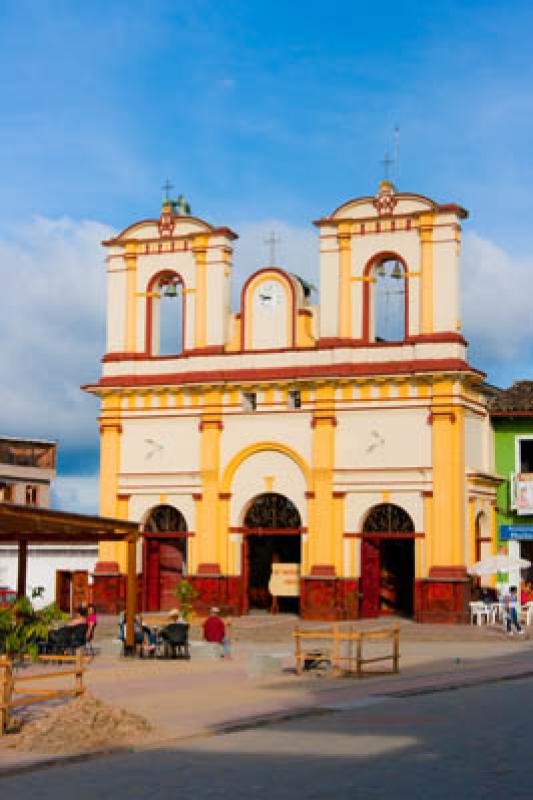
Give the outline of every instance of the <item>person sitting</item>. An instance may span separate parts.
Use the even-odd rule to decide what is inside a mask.
[[[211,643],[215,643],[219,645],[221,650],[220,654],[222,658],[228,658],[230,654],[229,651],[229,642],[226,633],[226,627],[223,621],[220,617],[220,609],[216,607],[212,607],[209,615],[203,623],[203,636],[205,641]]]
[[[66,624],[69,627],[80,625],[87,625],[87,610],[85,606],[81,605],[77,607],[75,612],[70,619]]]
[[[142,655],[142,648],[147,647],[150,654],[154,654],[156,647],[156,636],[149,626],[143,624],[137,614],[134,618],[134,645],[140,645]],[[124,643],[126,639],[126,634],[125,630],[126,626],[126,616],[124,611],[119,618],[119,639]]]
[[[170,655],[174,658],[178,657],[188,659],[190,658],[189,646],[188,639],[189,625],[182,614],[178,609],[172,609],[168,614],[168,623],[161,629],[159,634],[164,645],[164,651],[166,656]]]

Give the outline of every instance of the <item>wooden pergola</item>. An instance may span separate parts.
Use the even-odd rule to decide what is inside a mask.
[[[139,523],[103,517],[70,513],[32,506],[24,506],[7,503],[0,503],[0,543],[18,544],[18,563],[17,596],[21,597],[26,595],[26,582],[28,545],[79,544],[97,544],[102,541],[127,542],[126,643],[126,652],[132,652],[134,648],[134,619],[136,611],[137,593],[136,558],[136,546],[140,533]]]

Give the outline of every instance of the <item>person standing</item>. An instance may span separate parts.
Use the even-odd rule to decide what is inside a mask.
[[[505,598],[506,618],[507,633],[512,635],[513,631],[512,629],[513,625],[518,633],[523,635],[524,633],[518,618],[518,595],[516,586],[510,586],[509,593]]]

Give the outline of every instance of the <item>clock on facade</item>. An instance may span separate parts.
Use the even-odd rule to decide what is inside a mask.
[[[281,305],[284,299],[284,290],[281,284],[276,281],[268,281],[261,284],[256,294],[258,305],[262,308],[269,309],[273,309]]]

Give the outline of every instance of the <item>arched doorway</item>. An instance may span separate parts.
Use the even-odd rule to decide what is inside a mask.
[[[245,515],[243,533],[245,610],[268,610],[272,608],[272,597],[269,591],[269,584],[274,563],[301,565],[301,519],[298,510],[288,498],[276,493],[266,493],[254,498]],[[283,612],[299,613],[299,596],[288,596],[277,598],[278,610]]]
[[[144,542],[143,563],[144,585],[144,609],[150,611],[169,610],[176,606],[177,600],[175,592],[178,583],[186,572],[187,548],[187,524],[181,512],[169,505],[161,505],[152,509],[144,525]]]
[[[372,617],[389,614],[412,616],[414,600],[414,549],[415,531],[412,519],[401,507],[387,502],[373,507],[366,518],[363,526],[361,556],[361,616]]]

